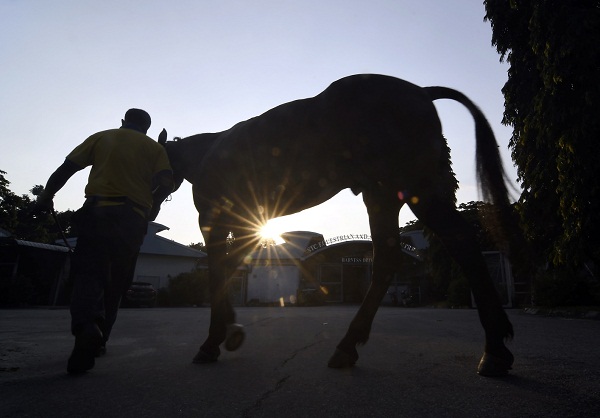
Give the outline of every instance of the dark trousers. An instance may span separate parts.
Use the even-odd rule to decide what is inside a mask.
[[[98,324],[107,341],[116,319],[121,299],[132,283],[137,257],[147,229],[147,221],[129,205],[101,206],[84,205],[76,214],[75,225],[78,231],[78,238],[71,265],[71,277],[73,285],[73,293],[71,302],[72,334],[77,335],[85,324],[93,322]]]

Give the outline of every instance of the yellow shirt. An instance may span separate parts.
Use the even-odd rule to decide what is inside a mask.
[[[125,128],[104,131],[93,134],[71,152],[66,158],[70,161],[82,167],[92,166],[85,192],[86,197],[96,196],[109,197],[127,197],[136,203],[148,209],[152,207],[152,180],[157,173],[164,170],[172,170],[164,147],[149,137],[137,131]]]

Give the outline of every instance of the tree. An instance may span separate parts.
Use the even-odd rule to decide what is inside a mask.
[[[277,244],[275,240],[272,238],[266,237],[262,237],[257,244],[257,248],[261,248],[263,249],[274,246]]]
[[[13,234],[16,238],[46,242],[48,238],[46,227],[48,223],[45,219],[34,220],[31,215],[31,211],[33,207],[33,201],[26,195],[18,196],[9,189],[10,183],[4,176],[6,172],[0,170],[0,227]]]
[[[191,248],[195,249],[199,251],[206,252],[206,248],[203,242],[199,242],[197,243],[192,243],[188,246]]]
[[[597,174],[597,165],[600,160],[600,147],[596,144],[600,133],[600,21],[600,5],[597,0],[549,0],[541,2],[518,0],[485,0],[486,18],[491,24],[493,33],[492,41],[501,57],[509,63],[508,80],[503,89],[505,108],[503,123],[514,127],[510,145],[523,191],[517,207],[522,219],[527,239],[531,242],[539,265],[548,264],[558,269],[579,270],[589,259],[600,262],[600,178]]]
[[[22,202],[9,188],[10,182],[3,176],[7,173],[1,170],[0,171],[0,227],[8,231],[13,230],[16,223],[16,219],[17,215],[16,208],[22,206]]]
[[[0,170],[0,228],[9,232],[16,238],[30,241],[46,243],[53,243],[61,237],[61,233],[54,219],[48,214],[33,214],[34,200],[27,195],[18,196],[9,189],[10,183],[5,177],[6,172]],[[67,236],[72,236],[73,232],[71,225],[71,218],[74,211],[66,210],[68,211],[56,213],[57,218]],[[35,185],[30,191],[34,196],[43,190],[43,186]]]
[[[194,271],[179,274],[175,277],[170,279],[167,290],[166,295],[162,295],[161,305],[174,306],[201,306],[208,298],[209,292],[208,269],[195,269]]]

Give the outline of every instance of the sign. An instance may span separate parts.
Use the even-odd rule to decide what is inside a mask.
[[[373,262],[373,261],[372,257],[342,257],[342,263],[345,264],[369,264]]]
[[[306,249],[306,253],[310,253],[331,244],[339,242],[355,240],[371,240],[371,236],[367,234],[348,234],[346,235],[342,235],[327,239],[318,243],[314,244],[310,246]]]

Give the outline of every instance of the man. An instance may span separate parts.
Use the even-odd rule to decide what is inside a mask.
[[[137,256],[147,230],[147,222],[156,219],[163,197],[173,190],[172,173],[167,155],[163,146],[146,136],[151,120],[149,114],[139,109],[130,109],[126,113],[120,129],[112,129],[93,134],[71,152],[61,166],[51,175],[43,192],[38,198],[37,205],[38,210],[52,210],[54,196],[76,172],[90,165],[91,170],[85,192],[86,200],[82,208],[75,213],[73,222],[78,232],[77,244],[71,261],[71,276],[73,283],[73,292],[71,304],[71,328],[76,343],[68,362],[67,371],[72,374],[81,373],[94,367],[96,355],[104,354],[105,346],[116,318],[121,298],[132,283]],[[161,136],[167,136],[163,129]]]

